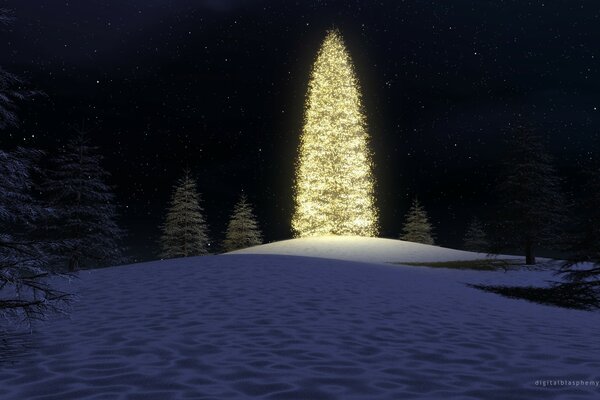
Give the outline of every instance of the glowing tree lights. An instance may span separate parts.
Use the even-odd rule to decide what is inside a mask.
[[[292,227],[296,236],[350,235],[375,236],[378,230],[378,214],[374,199],[373,167],[365,118],[362,112],[360,90],[351,60],[339,32],[334,30],[328,33],[318,55],[312,71],[305,108],[305,119],[296,169],[295,210],[292,220]]]

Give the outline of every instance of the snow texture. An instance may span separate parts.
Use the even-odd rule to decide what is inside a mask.
[[[432,262],[477,260],[488,258],[487,254],[463,251],[411,242],[389,239],[348,236],[328,236],[324,237],[309,237],[276,242],[228,253],[226,254],[273,254],[302,256],[375,263]],[[520,258],[512,256],[500,256],[503,259]]]
[[[552,307],[506,298],[469,288],[463,283],[539,283],[550,276],[545,271],[486,272],[370,264],[336,260],[274,255],[229,255],[179,259],[80,272],[80,279],[70,284],[70,290],[81,293],[69,319],[56,319],[38,327],[31,339],[33,346],[24,357],[11,364],[0,364],[0,398],[5,400],[134,399],[312,399],[374,400],[381,399],[588,399],[600,396],[600,387],[542,387],[534,382],[547,379],[600,380],[600,314]],[[447,251],[445,256],[456,258],[465,254]]]

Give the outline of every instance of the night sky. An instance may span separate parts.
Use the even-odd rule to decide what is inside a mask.
[[[568,190],[576,191],[580,179],[577,172],[594,162],[598,151],[600,131],[600,5],[597,0],[516,1],[412,0],[402,1],[120,0],[52,1],[6,0],[1,7],[13,10],[16,21],[1,33],[0,66],[26,79],[31,87],[46,94],[20,106],[21,126],[1,133],[0,144],[4,150],[19,144],[53,150],[83,126],[101,148],[121,207],[121,224],[127,229],[130,252],[137,260],[155,258],[159,231],[173,184],[188,165],[198,180],[213,238],[220,242],[230,212],[242,189],[251,197],[268,241],[289,238],[294,165],[310,68],[327,29],[337,26],[344,36],[360,78],[375,157],[383,237],[397,237],[412,197],[417,195],[431,215],[440,245],[457,246],[472,214],[485,218],[494,202],[493,188],[504,153],[502,134],[519,122],[534,125],[547,142]]]

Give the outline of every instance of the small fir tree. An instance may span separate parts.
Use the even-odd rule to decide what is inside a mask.
[[[91,145],[86,135],[80,132],[64,146],[52,160],[41,185],[42,191],[49,198],[54,214],[46,220],[45,229],[52,238],[60,240],[62,244],[57,261],[67,265],[69,271],[74,271],[84,267],[92,267],[108,265],[123,261],[120,243],[123,232],[117,225],[117,211],[112,190],[106,182],[109,174],[101,165],[102,158],[97,147]]]
[[[483,225],[480,220],[474,217],[471,221],[467,229],[464,239],[464,248],[469,251],[480,252],[487,252],[489,249],[489,245],[488,238]]]
[[[411,207],[407,215],[403,229],[403,232],[400,238],[402,240],[432,245],[434,244],[434,239],[432,233],[432,227],[430,223],[426,212],[417,199],[415,198]]]
[[[161,258],[172,258],[205,255],[209,253],[209,245],[208,228],[203,213],[203,209],[200,203],[200,195],[198,192],[196,183],[190,175],[190,171],[186,171],[175,187],[165,222],[162,228],[163,232],[161,238]]]
[[[223,244],[224,251],[230,251],[262,244],[262,235],[255,216],[245,194],[242,194],[240,200],[235,206],[227,228],[226,237]]]
[[[514,130],[508,141],[509,151],[505,166],[504,178],[498,186],[498,196],[501,204],[497,207],[496,226],[496,236],[493,251],[498,252],[516,247],[522,248],[526,258],[526,264],[530,265],[535,264],[535,249],[543,245],[552,248],[562,241],[561,234],[559,230],[564,224],[564,201],[560,188],[560,181],[552,165],[552,160],[545,148],[540,137],[531,128],[520,126]]]

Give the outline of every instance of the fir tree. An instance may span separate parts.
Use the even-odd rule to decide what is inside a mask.
[[[569,259],[563,269],[568,279],[572,281],[589,284],[596,286],[600,291],[600,177],[597,176],[597,168],[587,172],[588,180],[584,188],[580,191],[581,198],[577,205],[578,216],[574,220],[572,231],[567,240],[567,251],[569,255]]]
[[[430,223],[426,212],[417,199],[415,198],[411,207],[408,212],[400,239],[407,241],[432,245],[434,244],[434,239],[432,233],[432,227]]]
[[[508,141],[509,151],[505,166],[504,178],[498,186],[498,195],[500,202],[496,219],[496,236],[494,246],[496,252],[517,247],[524,250],[527,265],[535,264],[535,249],[542,245],[554,246],[561,240],[559,230],[564,221],[564,200],[561,193],[559,180],[552,165],[552,160],[545,148],[539,136],[530,128],[520,126],[513,131]]]
[[[487,252],[489,249],[489,244],[486,232],[485,231],[484,226],[475,216],[471,221],[467,229],[464,239],[464,248],[469,251],[480,252]]]
[[[255,216],[245,194],[242,194],[239,202],[235,205],[232,216],[231,216],[223,245],[224,251],[233,251],[238,249],[245,248],[262,244],[262,235]]]
[[[19,88],[22,83],[21,79],[0,67],[0,95],[3,101],[0,101],[0,129],[1,129],[17,125],[18,120],[16,112],[16,105],[17,101],[25,99],[27,94]]]
[[[19,77],[7,71],[0,67],[0,129],[18,125],[18,117],[16,111],[17,103],[39,94],[38,92],[24,88],[25,82]],[[4,26],[11,25],[14,19],[12,13],[8,10],[4,9],[0,9],[0,26]]]
[[[191,177],[189,171],[186,171],[184,175],[176,184],[164,225],[161,240],[161,258],[172,258],[205,255],[209,253],[209,247],[208,228],[203,213],[203,209],[200,203],[200,198],[195,181]]]
[[[14,20],[14,17],[9,9],[0,9],[0,26],[2,26],[11,25]]]
[[[69,295],[54,288],[48,278],[55,273],[48,268],[52,252],[56,248],[54,243],[34,239],[32,234],[36,229],[39,222],[50,214],[49,208],[43,206],[32,195],[33,186],[32,175],[42,154],[38,151],[21,149],[11,152],[0,151],[0,317],[9,318],[42,319],[50,311],[62,311],[62,307],[69,299]],[[35,93],[22,89],[22,80],[0,68],[0,129],[17,125],[16,102],[25,99]],[[0,9],[0,25],[9,25],[13,19],[8,10]]]
[[[70,272],[85,267],[103,266],[122,261],[122,250],[119,244],[123,233],[116,223],[117,212],[113,194],[106,182],[108,174],[101,165],[102,158],[97,147],[92,146],[84,133],[79,133],[64,146],[50,162],[50,167],[41,186],[43,192],[47,195],[54,210],[54,215],[44,224],[49,235],[62,241],[62,246],[57,262],[67,266]]]
[[[305,108],[305,123],[301,138],[296,172],[295,195],[295,209],[292,219],[292,228],[296,236],[345,235],[376,236],[378,231],[378,211],[375,205],[373,167],[366,120],[362,109],[361,92],[352,61],[341,35],[336,29],[328,32],[313,66]]]
[[[69,300],[69,295],[52,287],[48,279],[53,273],[49,266],[52,254],[56,249],[54,243],[33,238],[32,231],[36,230],[39,222],[48,216],[52,211],[41,205],[32,195],[33,185],[31,175],[35,163],[41,154],[35,151],[20,149],[11,153],[0,151],[0,224],[0,317],[23,317],[28,320],[43,318],[47,312],[61,310],[63,304]]]

